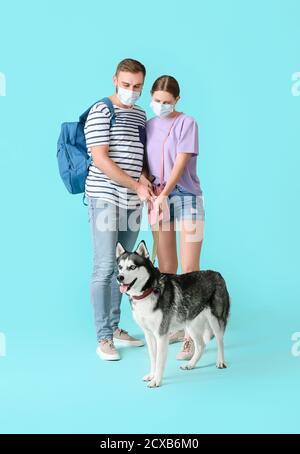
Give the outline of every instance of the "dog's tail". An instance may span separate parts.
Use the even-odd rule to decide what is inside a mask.
[[[220,273],[218,273],[218,277],[219,281],[214,293],[213,298],[213,306],[220,325],[224,332],[226,328],[228,321],[230,312],[231,300],[226,284],[224,279]]]
[[[222,318],[222,322],[224,331],[224,333],[229,319],[231,306],[231,298],[226,287],[225,286],[226,292],[226,294],[223,309]]]

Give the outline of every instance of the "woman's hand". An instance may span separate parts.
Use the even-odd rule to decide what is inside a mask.
[[[153,206],[154,206],[155,211],[159,214],[163,209],[164,204],[167,203],[167,196],[161,193],[155,198]]]

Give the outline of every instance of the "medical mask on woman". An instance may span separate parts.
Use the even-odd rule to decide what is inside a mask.
[[[159,116],[160,117],[165,117],[172,113],[175,109],[175,105],[171,104],[163,104],[159,102],[153,101],[149,104],[152,109],[155,115]]]
[[[141,94],[141,92],[140,92],[129,90],[118,86],[117,93],[118,98],[122,104],[127,105],[134,105],[139,98]]]

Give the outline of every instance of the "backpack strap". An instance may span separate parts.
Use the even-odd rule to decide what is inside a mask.
[[[111,115],[111,126],[113,126],[116,122],[115,113],[115,109],[114,109],[112,101],[107,97],[105,97],[100,100],[105,103],[109,110]]]
[[[85,203],[86,198],[85,193],[86,192],[84,192],[82,201],[83,205],[88,206],[88,203]]]
[[[105,97],[94,103],[84,112],[84,113],[80,115],[79,120],[80,123],[85,124],[86,121],[88,116],[89,112],[93,106],[99,102],[101,102],[105,103],[109,110],[111,115],[111,120],[110,118],[111,126],[112,126],[116,123],[115,114],[115,112],[112,101],[107,97]]]

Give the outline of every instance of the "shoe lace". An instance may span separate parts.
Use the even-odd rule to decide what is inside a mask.
[[[192,340],[190,339],[185,339],[184,342],[183,347],[183,351],[185,352],[189,352],[191,350],[192,344]]]
[[[109,347],[114,350],[115,350],[115,348],[114,343],[112,339],[105,339],[101,342],[103,342],[103,344],[108,343]]]

